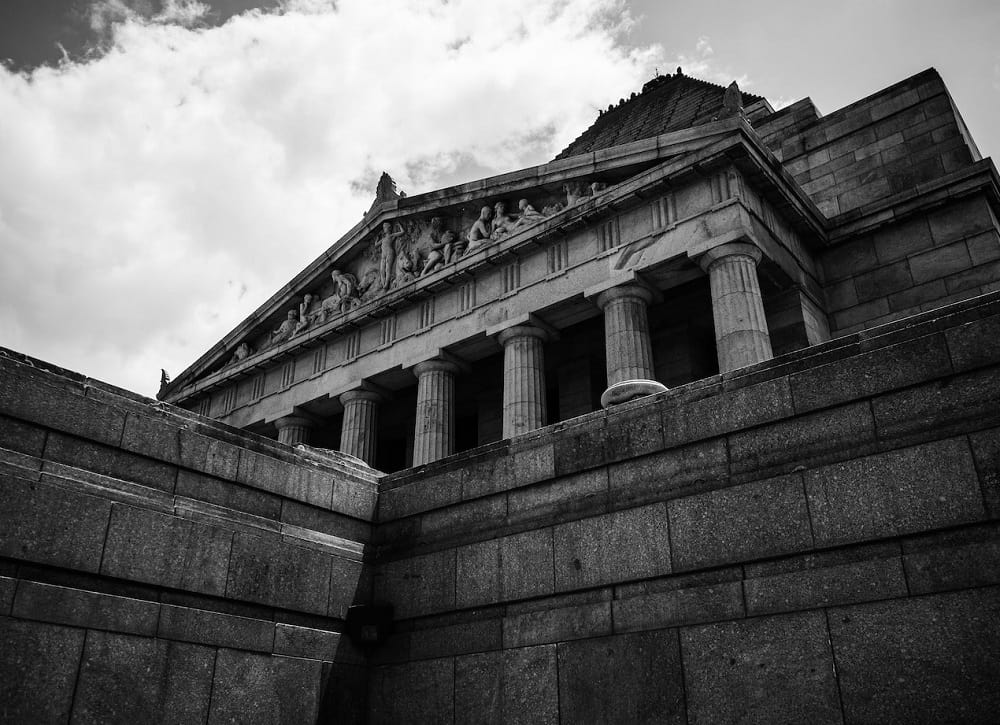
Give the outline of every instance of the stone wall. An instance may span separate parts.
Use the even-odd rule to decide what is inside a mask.
[[[989,722],[1000,705],[1000,524],[1000,295],[994,294],[826,343],[603,413],[596,413],[383,480],[378,509],[375,598],[396,605],[396,633],[375,656],[370,683],[370,719],[374,723],[435,722]]]
[[[351,458],[300,452],[0,349],[0,722],[315,722],[321,714],[338,710],[347,721],[363,719],[366,674],[364,658],[342,636],[347,606],[367,597],[370,585],[361,560],[370,535],[376,493],[374,472]]]

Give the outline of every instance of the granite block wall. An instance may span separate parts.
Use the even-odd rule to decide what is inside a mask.
[[[736,371],[384,479],[375,530],[374,598],[397,605],[395,633],[373,657],[369,691],[370,722],[690,722],[991,722],[1000,703],[1000,521],[1000,295],[992,294]]]
[[[343,634],[347,606],[367,599],[370,583],[362,558],[370,537],[376,490],[375,473],[352,459],[289,448],[0,350],[0,722],[314,722],[336,711],[344,722],[364,721],[367,662]]]

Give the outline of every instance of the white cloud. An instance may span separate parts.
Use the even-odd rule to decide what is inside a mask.
[[[713,55],[714,51],[710,43],[710,37],[702,35],[698,39],[696,45],[696,50],[698,54],[704,57]]]
[[[169,2],[157,17],[139,1],[103,0],[91,18],[110,34],[111,48],[102,58],[21,75],[0,69],[0,158],[5,159],[0,194],[0,344],[146,394],[155,393],[160,366],[176,375],[356,222],[374,193],[357,185],[387,169],[409,194],[546,161],[593,121],[597,109],[641,86],[657,62],[657,49],[629,50],[619,34],[629,21],[617,0],[523,0],[497,5],[464,0],[434,5],[416,0],[392,2],[293,0],[274,13],[250,12],[215,28],[196,27],[205,14],[200,2]]]

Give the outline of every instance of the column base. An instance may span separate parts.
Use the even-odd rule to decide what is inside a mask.
[[[634,379],[619,382],[612,385],[602,394],[600,402],[604,409],[642,397],[668,391],[668,387],[656,381],[645,379]]]

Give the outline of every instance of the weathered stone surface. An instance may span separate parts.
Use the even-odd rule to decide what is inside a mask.
[[[322,663],[317,661],[250,653],[222,648],[218,650],[212,688],[210,722],[268,723],[315,722],[318,713],[321,688]]]
[[[1000,690],[995,686],[1000,676],[1000,588],[989,588],[831,609],[829,613],[830,633],[838,670],[845,717],[848,722],[965,723],[995,721],[1000,704]]]
[[[555,455],[554,448],[551,438],[547,437],[539,440],[534,438],[522,442],[511,449],[511,467],[515,481],[519,485],[525,485],[555,477]]]
[[[671,573],[670,546],[666,509],[662,503],[620,511],[556,526],[553,533],[556,590],[561,591]]]
[[[994,428],[969,436],[970,443],[974,458],[987,511],[992,518],[1000,517],[1000,428]]]
[[[26,371],[12,363],[4,367],[4,385],[0,386],[0,408],[7,416],[38,424],[59,431],[114,446],[120,442],[124,426],[125,414],[123,410],[83,396],[80,386],[65,379],[36,370]]]
[[[359,601],[367,601],[371,591],[371,571],[362,565],[360,561],[333,553],[329,558],[331,573],[327,615],[343,619],[346,615],[348,608]]]
[[[153,602],[22,580],[18,587],[12,613],[16,617],[54,623],[152,636],[156,634],[160,604]]]
[[[805,472],[806,487],[816,544],[822,546],[909,533],[979,520],[985,513],[968,443],[963,439],[950,439],[853,460]]]
[[[730,462],[732,475],[750,473],[759,476],[766,471],[788,469],[798,465],[806,465],[845,457],[851,452],[865,451],[875,440],[874,422],[868,403],[854,403],[831,409],[819,411],[751,430],[730,434],[729,439]]]
[[[85,723],[187,722],[204,720],[208,712],[215,652],[210,648],[127,635],[89,631],[74,700],[73,721]]]
[[[224,506],[267,518],[278,519],[281,513],[282,501],[277,496],[185,469],[178,469],[175,493],[179,496],[183,496]]]
[[[608,411],[604,433],[608,462],[631,458],[661,450],[664,446],[661,413],[659,407],[651,402],[642,401],[646,404],[625,409],[615,408]]]
[[[743,591],[740,582],[722,582],[716,584],[701,586],[692,586],[669,591],[658,592],[618,599],[613,602],[615,632],[652,630],[688,624],[703,623],[744,617]]]
[[[49,722],[68,722],[71,710],[75,684],[84,642],[85,630],[0,617],[0,694],[0,720],[12,723]]]
[[[605,464],[607,458],[606,438],[603,417],[593,417],[586,422],[568,427],[560,431],[553,436],[554,470],[556,476],[564,476]]]
[[[168,492],[173,492],[177,473],[176,467],[139,455],[94,443],[88,440],[84,440],[55,433],[51,433],[46,444],[45,455],[47,460],[70,465],[81,469],[148,486]]]
[[[440,611],[454,606],[456,586],[455,577],[455,550],[448,550],[386,563],[375,572],[375,599],[392,603],[396,608],[396,616],[402,618]]]
[[[608,495],[608,473],[605,467],[566,476],[546,482],[514,490],[508,494],[508,516],[510,521],[520,521],[541,518],[556,520],[573,512],[606,505]]]
[[[903,559],[910,593],[915,595],[933,592],[1000,584],[1000,533],[995,522],[984,526],[968,527],[958,531],[926,535],[902,540]]]
[[[270,652],[275,638],[275,626],[273,622],[186,607],[163,604],[161,610],[157,634],[162,639],[264,652]]]
[[[559,723],[559,701],[551,695],[558,689],[556,645],[540,645],[532,647],[504,650],[503,655],[503,719],[504,723],[541,725]]]
[[[157,512],[116,503],[112,511],[101,569],[102,574],[209,594],[225,595],[232,535],[231,531]]]
[[[566,643],[559,646],[559,701],[561,722],[574,723],[596,722],[609,723],[686,723],[683,677],[676,629],[652,632],[619,635]]]
[[[365,725],[368,721],[367,713],[368,695],[368,672],[366,667],[337,662],[332,664],[324,663],[322,677],[323,691],[318,722],[334,722],[346,725]]]
[[[334,485],[333,476],[301,466],[296,466],[265,455],[244,449],[240,452],[237,477],[238,482],[324,508],[331,509]]]
[[[456,606],[463,607],[497,602],[500,592],[500,546],[498,538],[465,546],[456,549]]]
[[[500,589],[503,599],[508,600],[553,593],[554,587],[553,531],[550,527],[505,537],[500,541],[501,571]]]
[[[809,516],[800,475],[791,475],[722,489],[669,501],[668,506],[675,567],[680,570],[737,562],[812,548],[812,538],[809,526]]]
[[[460,479],[461,484],[461,496],[463,500],[467,500],[507,490],[513,487],[515,482],[514,464],[515,456],[509,455],[505,450],[490,453],[472,461],[462,468]],[[527,460],[523,455],[516,460],[527,469]],[[530,476],[525,475],[524,484]],[[523,469],[522,476],[528,472]],[[547,476],[540,476],[538,480]]]
[[[453,536],[463,531],[471,529],[475,530],[480,528],[484,522],[501,522],[507,514],[508,508],[507,498],[501,495],[482,498],[427,512],[421,517],[421,534],[423,538]]]
[[[0,415],[0,448],[5,448],[38,457],[42,455],[46,437],[46,433],[43,428],[25,423],[6,416]]]
[[[328,661],[332,662],[337,655],[343,635],[337,632],[282,623],[276,623],[274,627],[274,635],[273,650],[274,654]]]
[[[503,644],[505,648],[511,648],[565,641],[610,634],[612,629],[611,618],[611,601],[600,602],[517,614],[510,614],[504,619]]]
[[[867,352],[827,365],[812,368],[791,376],[790,383],[796,411],[803,412],[854,400],[951,374],[950,359],[943,335],[933,335],[927,337]]]
[[[0,616],[6,616],[10,614],[14,599],[15,592],[18,581],[12,577],[0,576]]]
[[[716,436],[787,417],[793,414],[792,398],[787,377],[772,380],[731,390],[700,400],[673,405],[669,398],[662,402],[664,439],[667,445],[674,445]]]
[[[925,384],[879,397],[871,401],[878,432],[882,438],[913,438],[942,437],[952,432],[958,433],[1000,422],[1000,368],[993,368],[929,382]]]
[[[370,702],[369,715],[371,724],[400,725],[409,723],[420,725],[436,723],[448,725],[454,722],[455,661],[449,658],[416,663],[373,668],[370,678]]]
[[[971,321],[945,331],[953,366],[956,371],[967,370],[986,365],[995,365],[1000,356],[1000,315],[995,315],[978,320]]]
[[[331,557],[315,550],[287,543],[278,536],[254,536],[238,532],[233,536],[232,554],[225,591],[226,596],[258,603],[321,614],[328,612],[331,575]]]
[[[874,557],[851,561],[844,561],[838,557],[814,555],[771,564],[747,565],[744,586],[747,612],[748,616],[806,609],[815,607],[907,596],[907,582],[897,547],[893,546],[871,553]]]
[[[9,475],[0,473],[0,555],[79,570],[96,572],[99,568],[112,502],[42,483],[24,481]]]
[[[410,656],[414,659],[427,659],[501,649],[501,621],[499,617],[489,617],[443,627],[415,630],[410,634]]]
[[[825,617],[822,612],[816,611],[683,628],[680,635],[687,698],[688,720],[691,724],[730,722],[790,723],[842,723],[832,655],[829,644]]]
[[[503,722],[502,699],[502,653],[496,651],[457,657],[455,661],[455,723],[482,723],[482,725],[499,725]]]
[[[640,501],[679,497],[715,486],[728,475],[728,451],[723,437],[658,452],[652,455],[628,460],[609,466],[608,475],[611,502],[615,504],[636,500]]]

